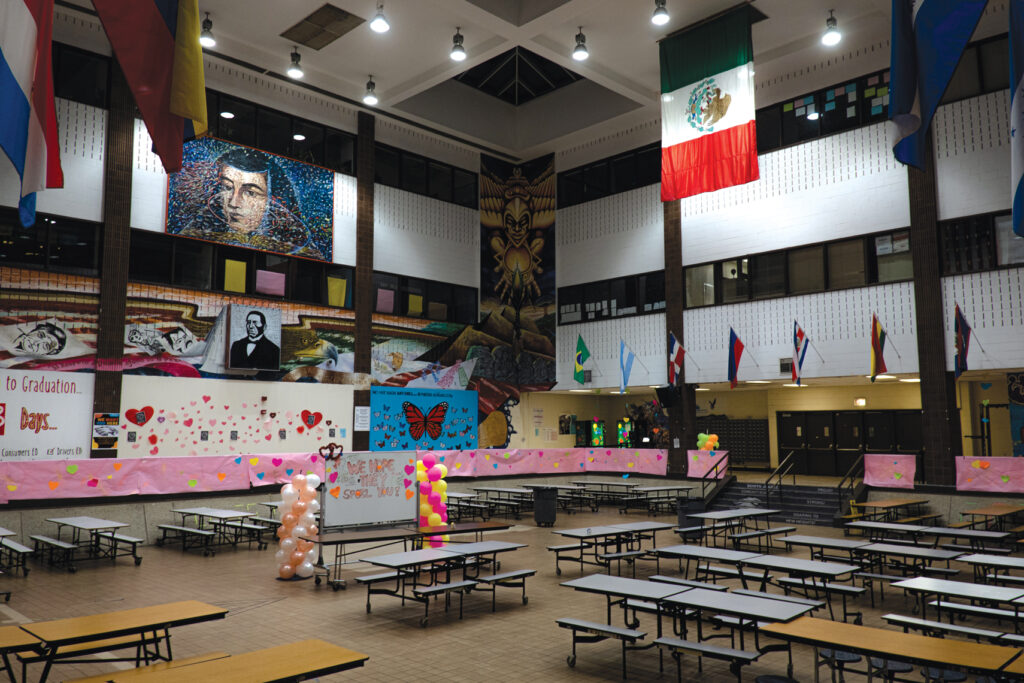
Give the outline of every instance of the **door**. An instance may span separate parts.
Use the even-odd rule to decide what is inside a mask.
[[[834,476],[836,467],[835,454],[833,449],[835,432],[832,412],[814,412],[805,413],[806,441],[806,473],[814,475]]]
[[[836,464],[837,476],[844,476],[863,452],[863,413],[859,411],[841,411],[834,414],[835,434]]]
[[[777,429],[778,451],[780,462],[788,455],[790,451],[794,451],[794,467],[792,471],[797,474],[807,474],[804,449],[806,436],[806,427],[805,423],[806,413],[800,412],[779,412],[777,416]]]
[[[864,444],[866,452],[881,453],[892,453],[895,449],[895,432],[893,411],[866,411],[863,413],[864,419],[864,431],[865,435]]]
[[[903,453],[920,453],[923,449],[922,417],[921,411],[899,411],[895,413],[895,435],[896,451]]]

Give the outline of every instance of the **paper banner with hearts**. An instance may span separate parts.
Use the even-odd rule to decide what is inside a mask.
[[[450,477],[467,477],[562,472],[568,467],[583,471],[651,474],[664,476],[667,471],[667,451],[655,449],[626,449],[598,450],[596,456],[587,456],[588,449],[565,448],[561,449],[546,448],[542,449],[480,449],[456,451],[450,450],[417,451],[418,458],[422,459],[425,454],[430,453],[440,462],[442,457]],[[415,469],[410,466],[406,468],[406,474],[412,474]]]
[[[912,454],[864,454],[864,483],[869,486],[883,488],[890,488],[913,489],[916,472],[917,460],[916,456]]]
[[[141,459],[131,459],[113,464],[110,459],[8,462],[0,463],[0,480],[10,483],[3,493],[7,500],[30,500],[60,498],[85,498],[134,495],[138,493],[138,482],[137,469]]]
[[[969,491],[988,491],[1004,493],[1024,493],[1024,458],[1006,457],[974,458],[974,457],[956,457],[956,490]]]
[[[323,417],[322,412],[312,412],[308,410],[301,410],[300,416],[302,424],[309,428],[313,428],[319,424]]]
[[[687,461],[688,467],[687,478],[700,478],[719,479],[724,477],[727,471],[726,466],[729,460],[728,456],[715,468],[716,464],[721,457],[729,451],[719,450],[711,452],[702,450],[687,450]]]
[[[146,424],[154,415],[154,409],[150,406],[146,406],[140,409],[131,408],[126,410],[125,415],[131,425],[142,426]]]

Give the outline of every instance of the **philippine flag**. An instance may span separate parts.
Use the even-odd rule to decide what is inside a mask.
[[[27,228],[35,223],[36,192],[48,188],[63,188],[63,175],[60,162],[53,88],[51,48],[54,0],[4,0],[0,5],[0,118],[0,146],[15,168],[21,180],[19,211],[22,224]]]

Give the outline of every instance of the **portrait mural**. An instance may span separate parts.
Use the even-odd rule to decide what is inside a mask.
[[[279,370],[281,353],[281,313],[278,309],[232,304],[230,310],[228,337],[229,348],[228,357],[228,368],[235,369]]]
[[[166,233],[271,252],[328,261],[332,261],[333,187],[333,171],[208,137],[185,143],[182,170],[169,178]]]

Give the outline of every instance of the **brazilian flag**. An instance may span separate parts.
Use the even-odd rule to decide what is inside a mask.
[[[583,340],[581,335],[578,335],[577,347],[575,356],[574,377],[575,381],[581,384],[584,384],[584,375],[583,364],[590,358],[590,353]]]

